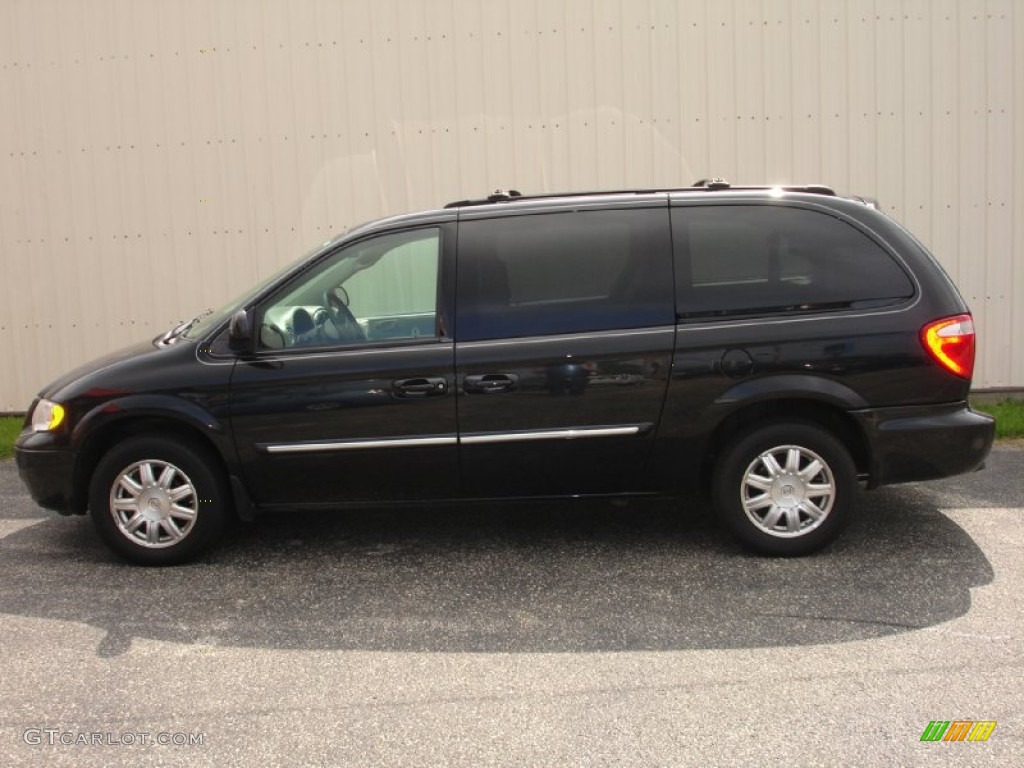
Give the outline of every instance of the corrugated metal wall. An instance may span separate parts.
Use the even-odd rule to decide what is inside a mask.
[[[710,174],[745,183],[818,181],[875,198],[924,240],[953,274],[976,314],[983,338],[976,386],[1024,386],[1024,269],[1014,257],[1024,250],[1024,3],[1011,0],[406,0],[220,0],[0,0],[0,410],[22,410],[42,384],[78,362],[158,331],[208,306],[219,304],[334,231],[382,214],[422,208],[508,186],[527,191],[685,184]]]

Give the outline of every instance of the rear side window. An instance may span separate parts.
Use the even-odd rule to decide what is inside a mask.
[[[675,252],[679,315],[685,317],[810,311],[888,306],[914,295],[913,283],[897,262],[882,248],[858,229],[832,216],[809,210],[772,205],[750,206],[719,205],[674,208],[671,215]]]
[[[456,337],[460,340],[490,339],[668,325],[674,322],[672,271],[667,209],[575,211],[464,221],[459,224]]]

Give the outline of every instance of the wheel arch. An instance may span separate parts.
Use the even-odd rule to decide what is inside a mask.
[[[198,425],[194,418],[187,418],[173,412],[154,413],[147,409],[110,408],[109,403],[83,419],[76,430],[76,455],[73,476],[73,497],[76,502],[74,512],[82,514],[87,510],[91,479],[100,460],[111,448],[124,439],[141,435],[160,435],[172,437],[208,450],[218,463],[217,469],[222,472],[226,483],[233,485],[229,458],[224,455],[228,438],[217,423],[213,431],[206,424]],[[210,431],[219,432],[215,438]]]
[[[715,465],[723,451],[738,435],[771,423],[796,422],[806,423],[822,428],[837,438],[848,450],[858,474],[863,477],[870,471],[870,451],[867,438],[858,422],[843,408],[830,401],[818,398],[787,395],[747,403],[735,409],[718,424],[709,437],[704,454],[701,476],[707,481],[713,474]]]

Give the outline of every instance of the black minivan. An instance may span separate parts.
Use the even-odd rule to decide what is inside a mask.
[[[767,554],[796,555],[817,551],[837,535],[853,510],[858,487],[932,478],[979,469],[992,445],[994,422],[967,405],[976,341],[970,311],[940,266],[920,243],[870,202],[819,187],[732,188],[717,180],[686,189],[524,196],[511,192],[373,222],[338,237],[229,305],[69,373],[46,387],[32,404],[15,451],[20,474],[38,504],[66,514],[90,512],[101,537],[121,556],[142,564],[172,564],[191,558],[218,539],[233,515],[247,520],[260,511],[460,500],[709,493],[720,517],[747,546]]]

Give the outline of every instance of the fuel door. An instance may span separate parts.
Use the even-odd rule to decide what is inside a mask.
[[[750,355],[745,349],[733,348],[725,351],[720,360],[720,367],[723,374],[730,379],[741,379],[747,377],[753,372],[754,364]]]

